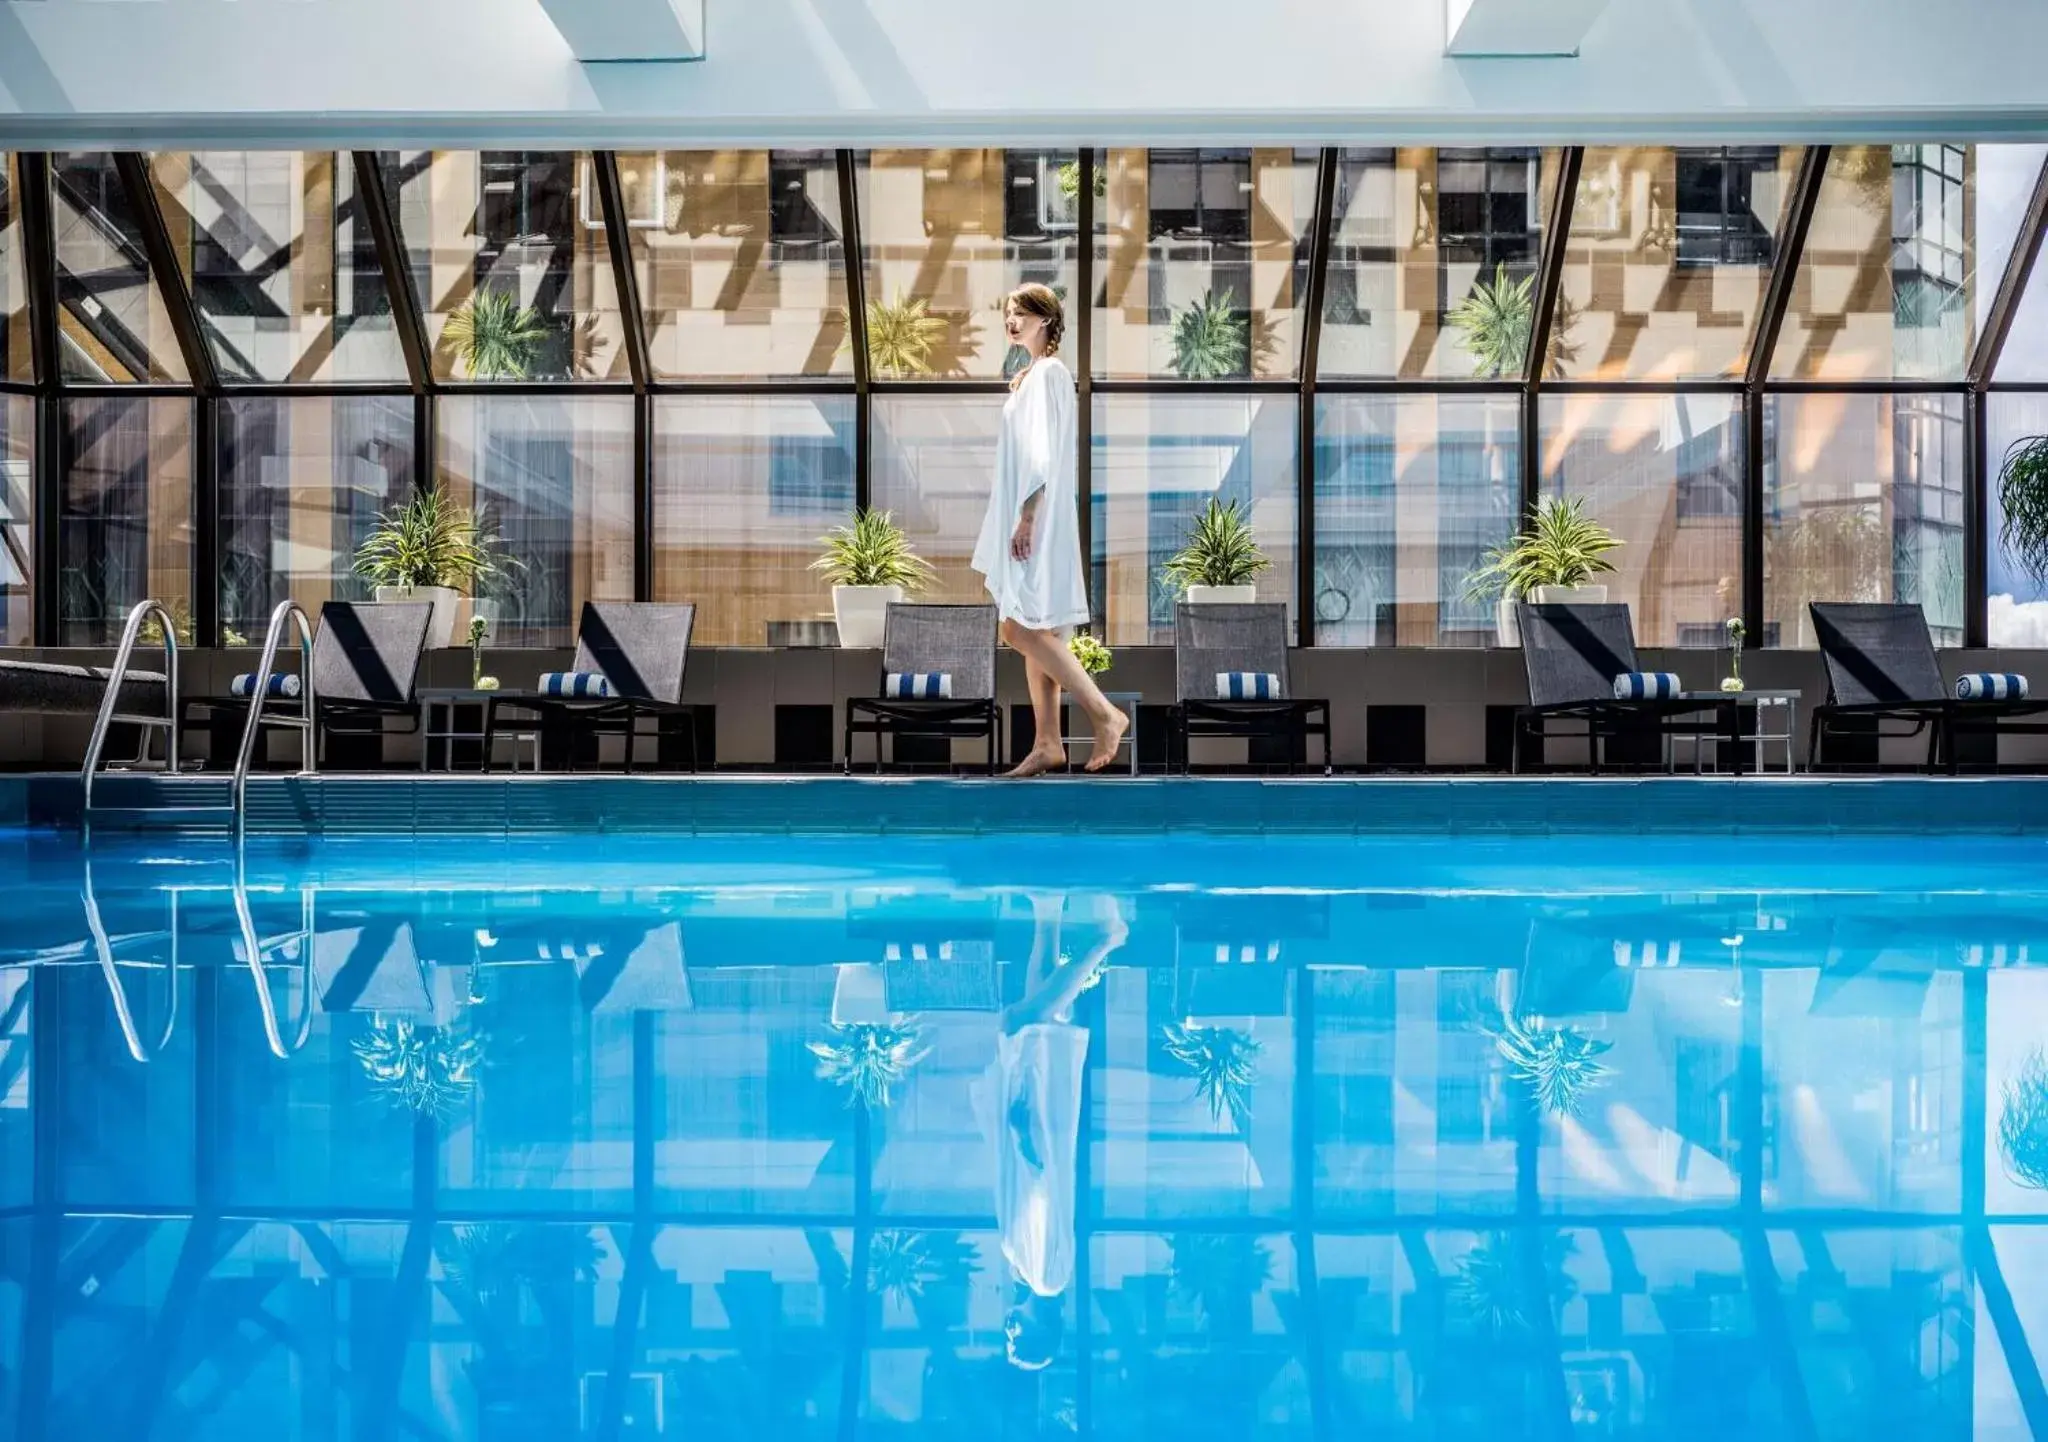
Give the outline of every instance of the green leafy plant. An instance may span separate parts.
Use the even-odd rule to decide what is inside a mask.
[[[1220,1120],[1227,1113],[1240,1131],[1250,1120],[1250,1092],[1256,1080],[1262,1044],[1247,1033],[1234,1028],[1190,1022],[1163,1027],[1162,1043],[1167,1054],[1195,1080],[1197,1096],[1207,1101],[1213,1118]]]
[[[484,1035],[460,1023],[437,1027],[374,1014],[369,1032],[351,1044],[361,1069],[393,1105],[421,1116],[443,1114],[460,1104],[473,1091],[484,1054]]]
[[[1069,639],[1068,648],[1085,673],[1092,675],[1098,675],[1109,670],[1114,657],[1111,649],[1091,633],[1086,631],[1078,631]]]
[[[1998,1124],[1999,1151],[2008,1175],[2021,1186],[2048,1191],[2048,1060],[2038,1048],[2028,1057],[2017,1076],[2008,1080],[2003,1090],[2003,1105]]]
[[[872,300],[866,306],[868,355],[871,371],[876,376],[899,379],[930,375],[934,372],[933,355],[947,334],[948,322],[929,313],[928,302],[922,297],[905,297],[899,292],[890,301]]]
[[[1224,505],[1212,497],[1197,517],[1182,550],[1163,564],[1162,577],[1175,594],[1183,593],[1191,585],[1224,586],[1249,584],[1271,564],[1259,549],[1250,524],[1237,501]]]
[[[1508,1232],[1492,1232],[1480,1237],[1459,1261],[1449,1283],[1450,1294],[1462,1312],[1475,1319],[1485,1331],[1496,1335],[1529,1330],[1532,1323],[1524,1269],[1516,1255],[1516,1238]],[[1549,1303],[1554,1306],[1570,1299],[1577,1287],[1565,1268],[1576,1247],[1572,1238],[1563,1232],[1548,1232],[1540,1242],[1541,1266]]]
[[[410,587],[483,585],[519,563],[507,556],[485,513],[462,505],[437,486],[415,492],[403,505],[381,515],[372,531],[357,549],[353,565],[355,572],[374,585]]]
[[[810,1043],[808,1048],[818,1059],[817,1076],[848,1090],[847,1105],[872,1109],[891,1105],[893,1089],[904,1081],[911,1069],[926,1055],[922,1031],[911,1019],[897,1024],[832,1024],[828,1041]]]
[[[1496,1049],[1516,1077],[1528,1086],[1538,1106],[1563,1117],[1577,1116],[1583,1093],[1600,1082],[1610,1070],[1596,1059],[1611,1048],[1612,1043],[1596,1041],[1567,1026],[1551,1026],[1541,1019],[1509,1016],[1495,1037]]]
[[[1522,375],[1527,361],[1534,318],[1534,274],[1515,282],[1502,262],[1490,280],[1483,278],[1445,315],[1446,324],[1459,333],[1460,343],[1474,361],[1474,375],[1482,379]],[[1576,307],[1560,295],[1553,315],[1543,368],[1546,377],[1557,378],[1578,353],[1569,336],[1577,319]]]
[[[1168,1237],[1170,1279],[1173,1292],[1196,1305],[1212,1332],[1242,1333],[1253,1297],[1272,1281],[1275,1267],[1271,1249],[1264,1240],[1247,1233],[1187,1232]]]
[[[824,551],[810,567],[824,574],[831,585],[856,586],[901,586],[907,593],[922,590],[934,575],[932,567],[913,551],[907,534],[894,523],[892,512],[871,510],[857,511],[852,525],[835,528],[819,539]]]
[[[173,634],[179,646],[195,645],[196,623],[189,603],[182,598],[172,596],[161,603],[169,616]],[[162,623],[152,614],[145,618],[137,634],[138,644],[161,646],[164,640]]]
[[[2021,438],[2006,450],[1998,472],[1998,490],[2001,513],[2000,541],[2007,554],[2038,583],[2048,583],[2048,435]]]
[[[1580,586],[1598,574],[1609,573],[1616,569],[1606,554],[1624,544],[1609,529],[1587,515],[1584,497],[1548,497],[1539,505],[1532,525],[1487,553],[1480,568],[1467,579],[1467,591],[1476,598],[1504,595],[1513,600],[1530,595],[1539,586]]]
[[[1059,193],[1069,201],[1077,200],[1080,192],[1080,166],[1078,161],[1063,162],[1056,170],[1056,181]],[[1106,195],[1107,167],[1099,164],[1095,167],[1092,187],[1094,196],[1099,199]]]
[[[973,1272],[975,1250],[958,1233],[892,1229],[877,1230],[870,1244],[868,1290],[907,1305],[922,1301],[931,1290],[960,1286]]]
[[[1169,337],[1174,373],[1185,379],[1218,379],[1246,375],[1250,351],[1247,321],[1236,313],[1234,292],[1226,289],[1220,297],[1209,291],[1181,311],[1172,319]]]
[[[443,341],[452,348],[467,377],[479,380],[514,380],[527,378],[548,335],[546,323],[534,309],[520,305],[515,295],[505,290],[486,286],[450,315],[443,329]]]

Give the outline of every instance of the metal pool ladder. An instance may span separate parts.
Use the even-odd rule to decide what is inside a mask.
[[[171,618],[164,605],[152,599],[140,603],[130,612],[83,762],[81,829],[89,834],[94,813],[93,792],[109,728],[115,721],[168,730],[164,768],[167,777],[178,776],[180,724],[179,655]],[[108,807],[100,811],[150,809],[225,814],[236,839],[244,833],[247,775],[254,758],[256,738],[264,725],[298,730],[302,748],[300,775],[317,773],[316,711],[312,665],[312,627],[304,609],[288,599],[273,609],[269,624],[225,806],[186,806],[167,800],[161,808]],[[141,627],[154,616],[164,638],[168,712],[164,718],[121,713],[117,706]],[[296,628],[301,654],[299,709],[296,715],[265,714],[280,642],[289,628]]]

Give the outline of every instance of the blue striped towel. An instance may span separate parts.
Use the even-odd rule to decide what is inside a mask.
[[[612,694],[608,679],[600,673],[565,672],[542,674],[539,680],[539,692],[545,696],[580,698],[605,698]]]
[[[1998,701],[2027,699],[2029,683],[2024,675],[2009,673],[1969,673],[1958,677],[1955,694],[1958,699],[1969,701],[1989,700]]]
[[[1216,698],[1230,700],[1280,700],[1280,687],[1278,675],[1271,673],[1225,672],[1216,674]]]
[[[882,695],[887,698],[936,700],[951,698],[951,677],[949,673],[887,673]]]
[[[303,690],[299,675],[286,673],[272,673],[268,678],[267,696],[271,698],[298,698]],[[230,693],[234,698],[248,699],[256,691],[257,677],[252,673],[238,673],[231,680]]]
[[[1613,679],[1613,694],[1616,700],[1668,699],[1677,696],[1683,688],[1677,675],[1672,673],[1622,673]]]

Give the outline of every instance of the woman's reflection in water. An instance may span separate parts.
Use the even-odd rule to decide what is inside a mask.
[[[1018,1296],[1005,1321],[1008,1358],[1017,1368],[1035,1371],[1049,1366],[1058,1349],[1064,1326],[1064,1294],[1074,1275],[1076,1185],[1082,1082],[1090,1034],[1070,1019],[1074,1002],[1097,978],[1107,958],[1126,941],[1128,930],[1118,897],[1099,893],[1086,898],[1093,915],[1074,923],[1087,937],[1090,949],[1078,960],[1062,960],[1062,921],[1068,898],[1064,893],[1033,893],[1034,936],[1023,1000],[1003,1011],[995,1058],[975,1087],[976,1114],[996,1150],[996,1215]]]

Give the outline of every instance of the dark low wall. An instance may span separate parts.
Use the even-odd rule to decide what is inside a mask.
[[[1311,649],[1292,654],[1295,694],[1328,698],[1333,705],[1334,757],[1338,766],[1457,770],[1506,767],[1507,723],[1527,696],[1522,657],[1517,650]],[[844,699],[876,693],[880,658],[873,651],[733,649],[693,651],[689,663],[685,699],[715,705],[714,747],[719,766],[802,768],[838,762]],[[90,728],[90,718],[0,714],[0,767],[19,771],[77,766]],[[1171,649],[1125,647],[1103,681],[1105,689],[1142,694],[1141,740],[1150,759],[1161,760],[1160,711],[1172,697]],[[1744,675],[1752,689],[1797,689],[1802,693],[1796,745],[1803,764],[1809,709],[1825,698],[1825,673],[1815,651],[1761,651],[1745,656]],[[255,651],[186,652],[183,683],[187,696],[223,694],[232,674],[255,668]],[[1942,652],[1944,672],[2018,670],[2048,689],[2048,652]],[[1647,669],[1676,671],[1689,686],[1712,690],[1726,666],[1726,652],[1652,650],[1641,657]],[[542,672],[567,668],[569,651],[487,652],[485,669],[509,688],[529,684]],[[1029,740],[1028,702],[1019,658],[1005,651],[999,670],[999,692]],[[430,655],[422,678],[427,685],[462,685],[469,680],[469,653],[456,648]],[[2003,740],[1999,760],[2014,765],[2048,764],[2048,736]],[[5,651],[8,657],[106,663],[107,652]],[[1885,743],[1884,759],[1907,764],[1925,755],[1924,741]],[[417,742],[393,736],[385,747],[389,762],[416,760]],[[1217,743],[1196,761],[1241,761],[1243,743]],[[956,758],[974,760],[979,749],[962,744]],[[280,737],[275,743],[280,758],[297,742]],[[187,755],[199,755],[204,738],[188,741]],[[863,737],[855,753],[864,762],[870,754]]]

